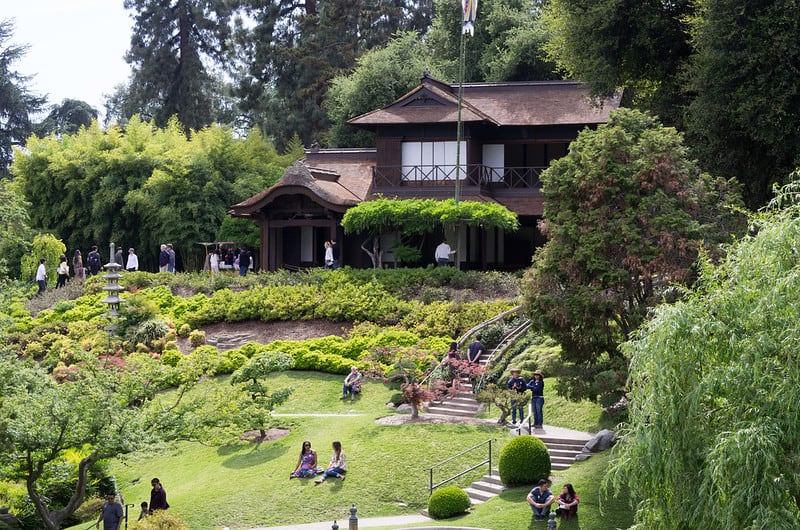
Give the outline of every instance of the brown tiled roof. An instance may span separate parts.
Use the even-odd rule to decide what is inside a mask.
[[[463,85],[462,112],[462,121],[467,122],[483,121],[501,126],[577,125],[603,123],[607,121],[609,112],[619,107],[621,93],[596,103],[589,100],[589,88],[575,81],[543,81],[538,82],[488,83],[472,83]],[[349,121],[352,125],[368,127],[393,124],[445,122],[457,122],[457,84],[447,84],[424,76],[422,84],[388,106],[359,116]]]
[[[365,199],[369,193],[371,185],[375,150],[329,150],[317,152],[308,152],[306,159],[295,163],[286,169],[280,180],[272,186],[231,207],[230,214],[237,216],[248,216],[260,210],[280,196],[297,193],[313,194],[319,202],[335,210],[343,211]]]
[[[520,216],[539,216],[543,215],[544,203],[544,199],[541,197],[510,197],[504,196],[495,198],[495,201],[504,206],[513,212]]]

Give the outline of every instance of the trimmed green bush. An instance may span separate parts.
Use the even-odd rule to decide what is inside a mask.
[[[551,471],[551,461],[547,448],[543,442],[535,436],[521,435],[511,440],[503,449],[500,454],[498,468],[501,480],[504,485],[511,487],[524,485],[535,484],[541,479],[548,479]]]
[[[471,504],[468,494],[460,488],[456,486],[446,486],[434,491],[428,502],[428,512],[431,517],[435,519],[449,518],[467,511]]]

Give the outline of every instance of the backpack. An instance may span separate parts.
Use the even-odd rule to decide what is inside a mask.
[[[101,267],[101,262],[99,254],[96,252],[90,252],[87,258],[87,262],[89,267],[93,272],[97,272]]]

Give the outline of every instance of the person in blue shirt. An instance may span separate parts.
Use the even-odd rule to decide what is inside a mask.
[[[511,376],[507,383],[507,390],[512,390],[519,394],[524,394],[527,390],[526,382],[520,375],[520,371],[517,367],[510,370]],[[519,419],[521,423],[524,418],[524,405],[525,401],[524,399],[516,400],[512,399],[511,403],[512,419],[512,424],[516,424],[517,420],[517,413],[519,413]]]
[[[120,530],[121,524],[124,517],[122,505],[116,501],[116,496],[113,492],[107,495],[107,500],[103,505],[101,509],[101,513],[95,525],[98,529],[100,526],[100,522],[103,521],[103,530]]]
[[[549,488],[549,481],[545,479],[540,479],[537,486],[531,490],[526,499],[530,506],[534,514],[536,522],[546,520],[549,510],[550,505],[556,500]]]
[[[532,379],[528,382],[527,387],[532,393],[531,401],[533,412],[533,428],[542,428],[543,424],[543,410],[544,398],[543,394],[544,388],[544,384],[542,375],[540,371],[536,370],[533,375]]]

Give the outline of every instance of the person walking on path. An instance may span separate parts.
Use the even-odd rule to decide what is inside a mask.
[[[57,268],[57,281],[56,288],[60,288],[65,286],[67,281],[69,277],[69,266],[66,255],[62,255],[60,258],[59,264]]]
[[[447,241],[443,240],[435,249],[435,259],[437,266],[446,266],[450,264],[451,256],[457,252],[457,250],[452,250]]]
[[[333,453],[330,463],[328,467],[323,474],[323,476],[315,481],[316,484],[321,484],[328,478],[338,478],[343,482],[345,479],[345,475],[347,471],[347,467],[345,454],[339,441],[335,441],[332,443]]]
[[[96,245],[93,245],[87,257],[87,263],[90,275],[93,276],[98,274],[102,266],[102,261]]]
[[[176,254],[171,243],[166,244],[166,249],[169,257],[168,268],[167,272],[174,273],[176,272]]]
[[[103,530],[120,530],[122,521],[124,517],[122,505],[118,502],[116,502],[116,497],[114,493],[108,493],[106,502],[102,506],[100,515],[95,525],[96,529],[100,527],[100,522],[103,521]]]
[[[46,263],[46,258],[41,258],[38,266],[35,278],[38,288],[37,295],[41,295],[46,290],[47,278],[47,274],[45,265]]]
[[[167,244],[161,244],[160,246],[159,259],[158,264],[159,262],[159,272],[170,272],[168,271],[170,260],[170,255],[167,249]]]
[[[138,257],[135,253],[135,248],[129,248],[128,260],[127,261],[126,270],[129,272],[134,272],[138,271],[139,265]]]
[[[161,509],[165,510],[169,508],[169,505],[167,501],[166,493],[158,478],[152,478],[151,483],[152,487],[149,506],[151,512],[157,510]]]
[[[72,260],[74,276],[76,279],[83,280],[85,277],[85,272],[83,263],[83,259],[80,250],[76,249]]]
[[[331,240],[330,243],[331,245],[333,261],[332,268],[334,270],[338,269],[339,265],[339,249],[337,245],[335,240]]]
[[[482,335],[478,334],[473,342],[469,344],[467,352],[467,359],[469,362],[474,364],[479,363],[480,357],[485,353],[485,347],[481,341],[482,339]]]
[[[544,386],[543,377],[540,371],[536,370],[533,375],[532,379],[528,382],[527,387],[532,393],[531,401],[533,412],[533,428],[542,428],[543,424],[543,410],[544,398],[543,394]]]

